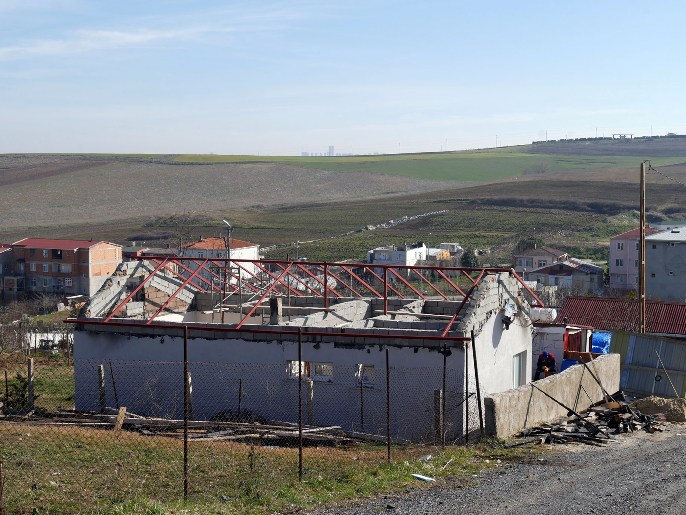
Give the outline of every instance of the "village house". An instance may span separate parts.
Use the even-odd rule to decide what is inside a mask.
[[[259,260],[259,245],[245,241],[232,238],[228,240],[222,237],[201,237],[200,240],[183,246],[181,252],[181,257],[193,258],[193,261],[186,262],[187,275],[196,270],[202,260],[228,259],[230,255],[231,260]],[[247,274],[246,278],[257,271],[257,267],[251,263],[241,263],[237,261],[228,273],[239,275]],[[209,269],[201,271],[198,275],[209,282],[221,280],[217,275],[216,270]]]
[[[75,322],[74,351],[76,394],[75,401],[77,410],[99,409],[98,366],[111,361],[117,377],[126,378],[117,385],[118,402],[137,414],[179,418],[182,410],[178,395],[185,331],[188,336],[188,351],[193,384],[193,417],[202,420],[241,410],[261,419],[295,422],[298,414],[297,378],[301,372],[307,380],[304,410],[307,424],[340,426],[346,430],[385,434],[385,388],[388,380],[393,407],[391,435],[397,440],[427,441],[435,438],[438,409],[445,418],[448,439],[474,428],[478,421],[464,410],[475,409],[476,355],[482,396],[527,384],[532,378],[532,331],[526,292],[518,278],[505,269],[486,270],[469,292],[453,289],[452,294],[435,289],[433,298],[423,294],[407,282],[401,296],[398,283],[370,281],[371,272],[359,274],[345,263],[271,262],[280,272],[267,272],[241,285],[246,295],[239,306],[236,294],[218,309],[210,299],[216,293],[204,282],[169,276],[156,262],[141,260],[123,264],[105,288],[93,297]],[[312,279],[305,292],[290,286],[305,276]],[[113,392],[107,390],[107,405],[114,404]],[[445,412],[436,399],[445,394]],[[221,323],[216,309],[227,316]],[[382,265],[356,265],[372,269]],[[179,269],[186,258],[177,258]]]
[[[567,260],[568,254],[562,251],[546,246],[542,246],[529,249],[514,255],[515,269],[516,273],[521,273],[546,266],[552,263]]]
[[[528,271],[524,273],[524,279],[528,281],[534,281],[540,286],[556,286],[560,288],[572,289],[578,294],[600,293],[603,288],[603,276],[604,272],[603,268],[577,259],[572,258],[566,260],[557,262]]]
[[[122,262],[122,246],[104,241],[71,240],[34,238],[26,238],[12,244],[10,250],[11,270],[7,272],[4,264],[3,291],[6,301],[15,298],[22,293],[34,293],[41,292],[64,295],[94,295]]]

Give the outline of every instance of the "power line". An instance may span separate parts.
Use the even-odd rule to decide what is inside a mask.
[[[649,161],[648,163],[648,171],[652,171],[663,177],[676,183],[682,186],[686,187],[686,183],[683,182],[653,167],[651,163]]]

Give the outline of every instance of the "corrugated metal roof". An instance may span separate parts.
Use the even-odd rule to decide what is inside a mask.
[[[14,243],[13,246],[23,247],[27,248],[46,249],[75,250],[81,248],[88,248],[103,243],[109,243],[104,241],[84,240],[52,239],[35,238],[25,238]]]
[[[639,300],[610,298],[584,297],[568,297],[554,322],[559,323],[581,324],[591,326],[597,329],[615,331],[638,332],[639,328]],[[686,303],[673,303],[657,301],[647,301],[646,308],[646,329],[648,333],[686,335]]]

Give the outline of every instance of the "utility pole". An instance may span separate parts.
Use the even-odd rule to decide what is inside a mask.
[[[645,256],[646,244],[645,240],[646,236],[646,217],[645,194],[645,187],[646,165],[647,161],[641,162],[640,173],[640,229],[639,260],[640,263],[639,274],[639,334],[645,334],[646,330],[646,298],[645,291],[646,267]]]

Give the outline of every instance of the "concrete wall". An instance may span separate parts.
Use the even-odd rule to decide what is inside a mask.
[[[487,396],[484,402],[486,431],[489,436],[508,437],[525,428],[556,420],[567,415],[566,410],[528,384],[515,389]],[[583,365],[576,365],[562,372],[536,382],[536,386],[572,409],[576,404],[578,412],[585,410],[592,404],[603,399],[603,394],[600,387]],[[620,368],[620,357],[617,353],[598,357],[588,365],[607,391],[613,393],[619,390]],[[580,383],[586,391],[578,395]]]
[[[298,381],[288,375],[288,360],[297,361],[298,343],[291,341],[249,341],[228,338],[213,340],[192,337],[189,341],[189,358],[193,389],[193,419],[207,419],[226,411],[237,412],[239,379],[243,385],[242,410],[267,419],[298,422]],[[177,336],[144,336],[76,331],[74,336],[75,402],[77,410],[98,410],[98,366],[103,363],[106,368],[106,406],[116,405],[109,372],[109,362],[112,361],[119,403],[137,414],[176,418],[182,417],[183,339]],[[331,381],[312,381],[312,400],[304,403],[305,422],[320,425],[340,425],[345,429],[385,435],[386,421],[385,351],[381,345],[346,346],[322,341],[316,344],[303,342],[303,361],[334,364]],[[436,349],[390,347],[389,351],[391,383],[391,432],[395,440],[434,441],[434,391],[442,388],[443,355]],[[459,438],[462,433],[462,404],[464,350],[452,347],[452,354],[447,359],[446,427],[449,439]],[[364,409],[364,429],[361,425],[360,400],[360,383],[356,375],[358,364],[374,366],[373,383],[363,385]],[[306,386],[303,397],[309,397]]]

